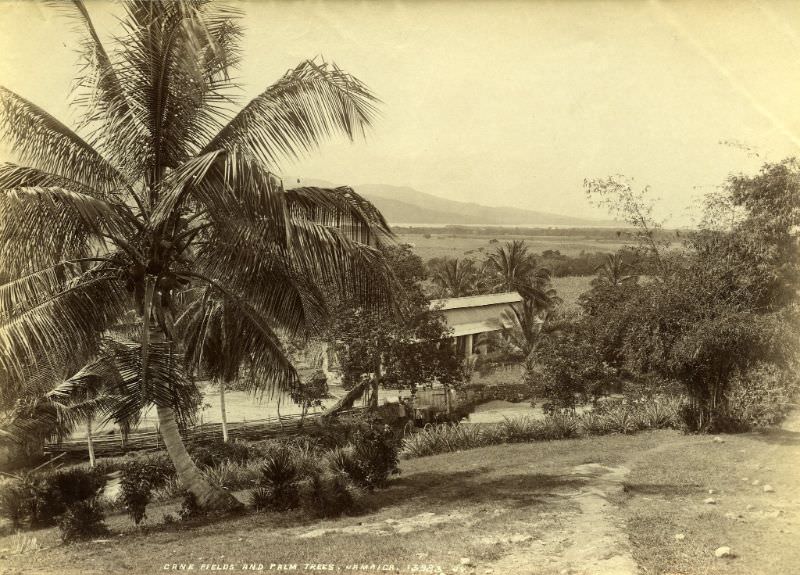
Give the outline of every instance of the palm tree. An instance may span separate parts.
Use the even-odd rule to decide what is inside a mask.
[[[556,295],[550,284],[551,271],[538,265],[534,256],[528,252],[528,247],[524,240],[515,240],[498,247],[487,259],[487,270],[493,278],[492,291],[517,291],[526,299],[534,300],[536,305],[543,308],[552,307],[555,303],[550,299]]]
[[[231,71],[239,60],[237,11],[205,0],[125,0],[122,35],[105,48],[82,1],[60,5],[84,35],[82,75],[77,79],[75,102],[84,120],[73,130],[22,96],[0,87],[0,131],[21,163],[0,165],[0,272],[11,280],[0,288],[0,379],[8,396],[25,388],[26,376],[53,356],[74,358],[89,365],[99,361],[117,375],[102,375],[122,391],[128,414],[155,404],[163,440],[181,482],[204,507],[226,508],[238,505],[231,495],[207,481],[188,455],[178,429],[186,380],[175,357],[182,344],[174,324],[184,292],[209,288],[222,295],[242,329],[235,337],[250,366],[261,375],[252,385],[262,388],[290,386],[298,379],[278,337],[303,338],[313,335],[328,312],[321,286],[330,286],[373,303],[388,298],[391,273],[379,253],[391,232],[378,210],[348,188],[285,188],[274,174],[281,160],[312,150],[325,137],[340,133],[351,139],[364,132],[375,113],[377,100],[360,81],[325,61],[303,61],[233,115]],[[136,310],[141,326],[139,339],[109,351],[99,344],[128,310]],[[132,352],[138,353],[136,367],[128,364]]]
[[[208,286],[201,297],[189,303],[175,322],[175,330],[183,344],[185,365],[188,372],[198,371],[212,379],[219,386],[222,431],[224,443],[228,441],[227,415],[225,401],[225,389],[238,379],[242,369],[247,369],[249,380],[242,380],[245,385],[249,382],[257,382],[271,374],[259,372],[259,363],[249,361],[257,351],[241,345],[241,341],[247,341],[246,333],[253,328],[237,311],[237,306],[228,298]]]
[[[472,294],[474,292],[478,277],[474,262],[470,259],[445,258],[436,262],[433,268],[432,280],[442,289],[443,293],[446,297],[460,297]]]
[[[630,273],[632,266],[624,261],[624,258],[618,253],[613,254],[607,254],[604,263],[598,266],[594,270],[598,275],[592,283],[599,286],[604,286],[617,287],[623,284],[637,281],[638,276]]]

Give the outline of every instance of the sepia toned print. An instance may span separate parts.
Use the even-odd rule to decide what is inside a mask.
[[[793,96],[799,86],[800,6],[793,2],[322,2],[187,0],[0,0],[0,573],[65,574],[211,572],[447,573],[495,575],[789,574],[800,568],[800,426],[798,369],[800,246],[800,117]]]

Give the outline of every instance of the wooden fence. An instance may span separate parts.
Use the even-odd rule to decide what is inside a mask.
[[[258,420],[228,423],[228,434],[231,439],[256,440],[278,437],[290,437],[298,434],[302,426],[312,424],[322,413],[306,415],[304,419],[298,414]],[[148,429],[131,432],[124,443],[120,433],[99,435],[92,438],[95,455],[107,457],[119,456],[132,451],[159,451],[165,448],[158,429]],[[205,423],[185,430],[182,434],[184,441],[188,446],[201,445],[222,437],[221,423]],[[54,454],[67,453],[66,458],[73,459],[88,458],[88,449],[86,437],[47,444],[44,449],[45,453]]]

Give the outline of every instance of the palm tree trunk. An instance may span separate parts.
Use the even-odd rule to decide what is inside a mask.
[[[228,492],[208,482],[191,459],[180,435],[173,409],[169,407],[157,406],[157,411],[161,435],[170,458],[175,466],[178,478],[183,488],[192,493],[196,498],[198,505],[205,509],[211,510],[228,511],[240,508],[242,504]]]
[[[90,464],[90,467],[94,468],[96,464],[95,454],[94,450],[92,432],[92,420],[90,417],[87,421],[87,441]]]
[[[225,400],[225,381],[221,379],[219,383],[220,391],[221,421],[222,430],[223,436],[223,442],[228,443],[228,435],[227,420]]]

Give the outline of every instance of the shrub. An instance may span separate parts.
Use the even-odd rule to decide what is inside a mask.
[[[69,506],[59,521],[59,526],[62,540],[66,543],[106,535],[110,532],[103,521],[104,517],[102,510],[95,498],[75,502]]]
[[[0,491],[0,514],[7,518],[16,527],[40,527],[54,525],[58,522],[58,518],[65,513],[70,506],[96,497],[105,484],[105,477],[97,471],[78,467],[73,467],[55,471],[40,473],[26,473],[17,479],[7,482]]]
[[[749,424],[729,415],[722,407],[715,409],[700,406],[695,403],[688,403],[680,409],[680,417],[686,430],[693,433],[738,433],[750,430]]]
[[[562,330],[542,340],[535,355],[525,362],[525,382],[530,391],[528,395],[547,399],[542,406],[545,412],[551,413],[565,409],[574,409],[579,405],[608,393],[609,389],[617,383],[617,371],[602,359],[590,342],[588,336],[581,331],[581,325],[574,323],[565,323]]]
[[[188,450],[194,462],[201,468],[210,468],[217,467],[225,463],[245,464],[251,456],[251,450],[246,443],[238,441],[225,442],[221,440],[215,440],[215,441],[192,447]]]
[[[174,468],[170,462],[168,468],[164,463],[165,457],[155,456],[127,462],[123,467],[120,485],[120,499],[135,525],[139,525],[146,517],[146,508],[151,500],[153,489],[163,486],[174,474]]]
[[[498,424],[497,429],[499,436],[500,441],[512,443],[534,441],[542,438],[543,432],[543,426],[541,422],[529,417],[516,417],[514,418],[504,418],[504,421]]]
[[[231,461],[226,461],[215,467],[205,469],[204,473],[207,479],[216,484],[227,489],[238,489],[250,487],[257,483],[261,475],[261,464],[257,461],[250,461],[246,463],[238,463]]]
[[[359,430],[353,438],[351,463],[349,467],[348,474],[356,484],[371,489],[384,486],[387,482],[390,475],[398,473],[398,455],[399,447],[392,431],[387,426],[383,429],[372,427],[366,430]]]
[[[762,364],[746,372],[736,374],[726,395],[727,411],[732,418],[741,422],[744,426],[758,428],[768,427],[780,423],[793,406],[800,388],[797,377],[788,370],[783,370],[768,364]]]
[[[679,414],[684,398],[678,397],[655,396],[645,400],[643,404],[639,404],[638,411],[640,419],[640,427],[650,429],[659,429],[676,428],[680,427],[680,421]]]
[[[580,429],[582,434],[589,436],[604,435],[611,432],[607,418],[599,414],[592,412],[586,412],[581,415],[580,420]]]
[[[258,487],[252,491],[249,497],[248,504],[254,511],[262,511],[272,509],[273,497],[272,492],[268,489],[264,487]]]
[[[446,424],[437,426],[429,425],[422,430],[404,438],[402,444],[402,451],[406,457],[421,457],[440,453],[470,449],[487,445],[486,434],[481,426],[477,425]]]
[[[323,468],[319,468],[310,474],[308,481],[304,482],[301,496],[304,507],[315,516],[324,518],[335,517],[355,513],[358,509],[358,503],[355,495],[357,491],[351,485],[346,475]]]
[[[554,413],[544,417],[542,429],[542,439],[550,440],[565,439],[577,436],[579,428],[579,417],[571,413]]]
[[[45,478],[49,491],[55,494],[53,498],[66,508],[76,503],[85,501],[94,498],[105,485],[105,477],[100,470],[86,469],[78,467],[73,467],[48,473]]]
[[[25,521],[28,517],[28,512],[29,506],[28,495],[24,486],[20,480],[10,480],[5,482],[0,487],[0,516],[4,517],[11,522],[12,526],[16,529],[23,527]]]
[[[637,419],[632,412],[624,407],[621,407],[610,410],[601,416],[605,421],[608,428],[611,432],[626,434],[635,433],[638,429],[638,424]]]
[[[283,511],[299,506],[299,494],[297,482],[300,478],[300,473],[295,456],[289,448],[284,447],[267,456],[261,466],[261,484],[257,494],[251,502],[256,509],[272,509],[278,511]]]

